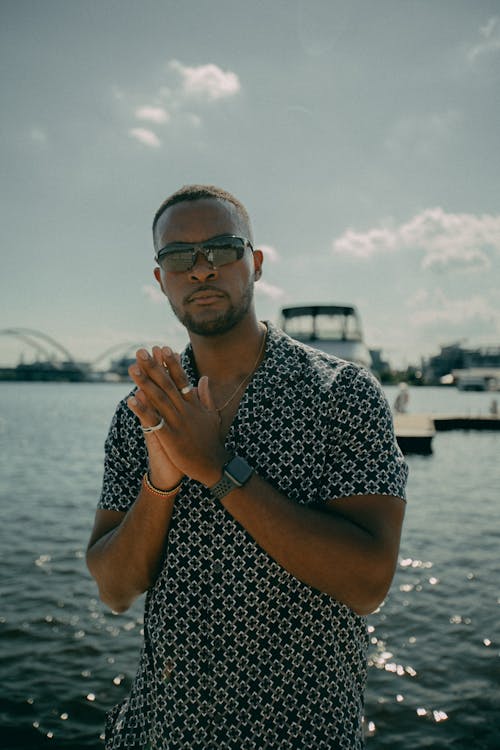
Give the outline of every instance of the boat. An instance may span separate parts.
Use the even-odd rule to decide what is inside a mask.
[[[280,325],[286,333],[295,339],[327,353],[368,368],[372,366],[372,359],[368,348],[364,342],[360,317],[356,308],[352,305],[331,305],[320,304],[286,307],[281,309],[281,316]]]

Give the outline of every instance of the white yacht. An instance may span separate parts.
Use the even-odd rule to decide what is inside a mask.
[[[317,305],[297,306],[282,308],[280,325],[285,332],[293,338],[330,354],[370,369],[372,362],[370,353],[363,339],[360,317],[355,307],[351,305]]]

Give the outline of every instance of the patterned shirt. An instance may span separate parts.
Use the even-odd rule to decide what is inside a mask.
[[[175,500],[163,569],[146,596],[144,638],[139,668],[128,697],[108,714],[105,749],[204,750],[336,750],[358,750],[363,747],[362,720],[367,641],[366,621],[347,606],[295,578],[271,558],[201,483],[186,478]],[[404,497],[407,467],[395,441],[390,409],[377,381],[365,370],[294,341],[269,323],[265,357],[246,389],[226,439],[227,450],[248,460],[259,475],[294,502],[319,507],[330,499],[360,494],[382,494]],[[106,443],[105,469],[100,508],[126,512],[136,499],[148,461],[140,424],[123,400],[117,408]],[[181,359],[192,383],[198,380],[190,345]]]

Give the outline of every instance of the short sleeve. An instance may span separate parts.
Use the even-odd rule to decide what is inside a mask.
[[[131,506],[138,496],[143,475],[147,468],[147,454],[144,440],[137,417],[130,411],[124,399],[118,406],[113,417],[105,444],[104,472],[102,490],[98,505],[100,509],[112,510],[126,512]]]
[[[368,371],[348,366],[344,368],[332,396],[332,400],[327,429],[331,436],[326,457],[322,491],[322,502],[330,499],[362,494],[373,494],[392,495],[405,499],[408,468],[396,440],[390,407],[379,383]]]

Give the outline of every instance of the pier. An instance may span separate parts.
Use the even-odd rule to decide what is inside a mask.
[[[394,419],[394,424],[397,441],[403,453],[407,454],[412,453],[427,455],[432,454],[432,441],[436,431],[467,430],[500,430],[500,417],[493,415],[489,416],[475,415],[441,415],[419,414],[395,414]]]

